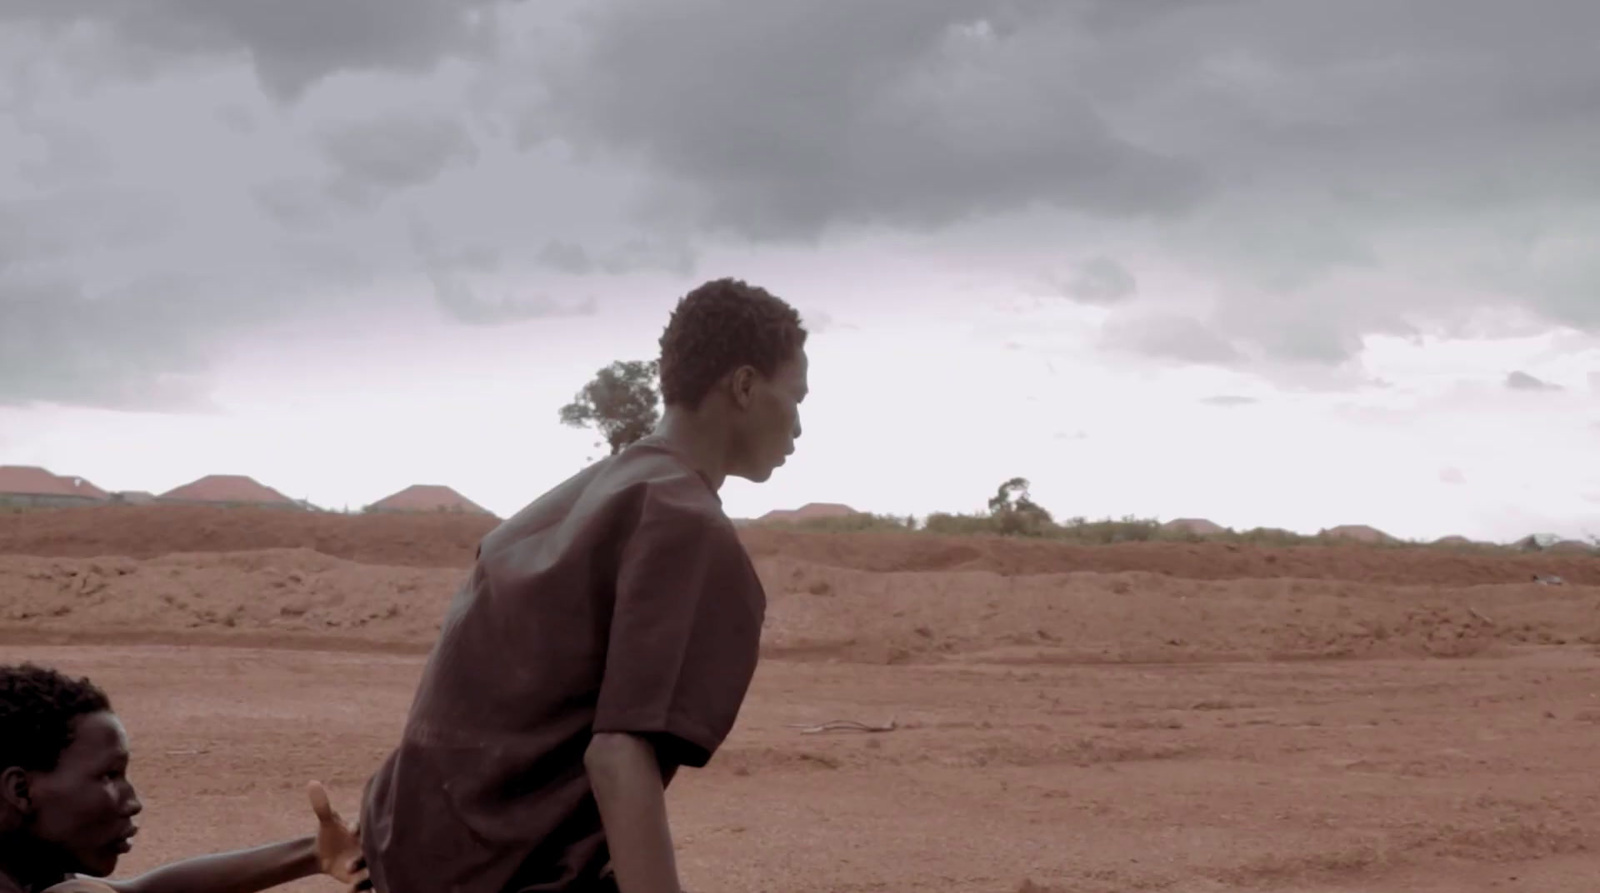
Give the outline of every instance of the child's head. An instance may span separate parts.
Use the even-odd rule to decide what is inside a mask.
[[[113,871],[136,829],[133,820],[142,807],[126,773],[129,756],[126,734],[105,693],[86,679],[72,679],[51,669],[25,664],[0,666],[0,837],[26,840],[28,846],[6,848],[29,859],[27,866],[0,866],[0,870],[105,876]]]

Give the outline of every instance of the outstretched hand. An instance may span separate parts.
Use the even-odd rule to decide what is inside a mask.
[[[313,812],[318,820],[315,849],[318,866],[321,872],[345,884],[352,890],[367,883],[367,872],[361,848],[359,827],[348,825],[333,808],[326,791],[320,782],[311,781],[306,788]]]

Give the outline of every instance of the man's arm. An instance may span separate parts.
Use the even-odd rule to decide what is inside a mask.
[[[620,893],[681,893],[666,810],[662,771],[653,745],[643,737],[621,733],[595,734],[583,758],[602,821],[611,855],[612,866]]]

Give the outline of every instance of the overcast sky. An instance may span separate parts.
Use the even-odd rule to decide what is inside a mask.
[[[592,434],[559,426],[556,410],[604,363],[649,357],[675,299],[703,280],[730,274],[766,287],[800,307],[812,328],[813,388],[798,456],[766,486],[732,482],[723,495],[736,517],[817,500],[894,513],[979,509],[1002,480],[1021,474],[1056,515],[1204,517],[1237,527],[1372,524],[1404,537],[1600,534],[1600,24],[1594,0],[825,0],[801,2],[394,0],[9,0],[0,4],[0,463],[41,464],[112,489],[164,490],[207,473],[241,473],[321,505],[358,507],[412,483],[443,483],[506,515],[597,456]]]

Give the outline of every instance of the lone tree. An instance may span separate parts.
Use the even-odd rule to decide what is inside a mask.
[[[651,432],[660,420],[658,377],[658,361],[617,361],[598,371],[594,378],[580,390],[573,401],[560,409],[561,423],[574,427],[593,427],[601,433],[613,455]]]
[[[1054,522],[1049,512],[1032,501],[1029,494],[1029,483],[1026,478],[1016,477],[1004,482],[988,503],[989,511],[999,533],[1008,534],[1038,535]]]

